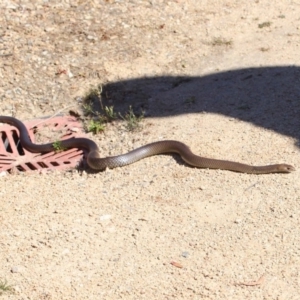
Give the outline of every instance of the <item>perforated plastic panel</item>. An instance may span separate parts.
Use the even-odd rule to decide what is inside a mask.
[[[0,171],[8,171],[16,169],[20,171],[53,169],[61,170],[78,166],[85,151],[75,148],[59,152],[51,152],[43,154],[39,153],[32,153],[23,148],[19,140],[19,132],[15,127],[8,125],[1,124],[0,131]],[[48,132],[56,133],[59,133],[59,136],[56,140],[61,140],[76,137],[83,137],[82,126],[74,117],[66,116],[61,116],[48,119],[38,119],[26,122],[24,122],[25,126],[28,128],[30,137],[34,144],[36,139],[35,133],[42,132],[46,128]],[[44,141],[39,143],[44,143],[55,142],[55,140],[42,140]]]

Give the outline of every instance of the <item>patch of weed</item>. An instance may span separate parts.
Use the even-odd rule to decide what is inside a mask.
[[[266,52],[270,50],[270,48],[262,47],[258,49],[262,52]]]
[[[131,106],[129,106],[129,109],[127,113],[123,116],[120,114],[119,114],[121,118],[125,121],[127,122],[126,127],[128,131],[135,131],[140,129],[141,128],[141,124],[140,124],[144,117],[144,112],[143,112],[138,116],[135,115]]]
[[[264,22],[259,24],[258,23],[258,28],[261,28],[259,29],[266,27],[270,27],[271,26],[271,22]]]
[[[233,44],[232,40],[227,40],[223,38],[219,37],[215,38],[214,38],[211,43],[212,46],[231,46]]]
[[[62,142],[60,141],[54,141],[52,145],[56,153],[57,152],[61,152],[65,150],[66,150],[66,148],[62,146]]]
[[[94,132],[92,133],[97,134],[101,131],[104,131],[105,127],[105,125],[99,120],[97,121],[93,120],[92,120],[88,123],[87,128],[88,132]]]
[[[117,115],[114,111],[114,107],[112,106],[105,106],[104,109],[105,115],[108,119],[108,121],[109,121],[113,120],[117,118]]]
[[[185,104],[195,104],[196,100],[195,96],[190,96],[192,97],[188,97],[186,100],[185,98],[185,102],[184,100]]]
[[[13,293],[14,291],[13,287],[10,285],[8,285],[8,282],[6,280],[2,281],[4,280],[0,280],[0,294],[1,296],[4,292],[8,292]]]

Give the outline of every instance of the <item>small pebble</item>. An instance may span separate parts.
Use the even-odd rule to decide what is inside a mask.
[[[18,266],[14,266],[11,268],[11,272],[14,273],[20,273],[20,268]]]
[[[185,251],[183,253],[182,251],[182,255],[185,259],[186,258],[190,255],[189,252]]]
[[[111,219],[111,215],[103,215],[101,216],[100,217],[101,222],[102,221]]]

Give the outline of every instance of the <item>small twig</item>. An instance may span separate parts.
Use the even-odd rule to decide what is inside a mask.
[[[1,54],[0,56],[2,57],[6,57],[13,56],[13,53],[9,53],[7,54]]]
[[[178,268],[183,268],[183,265],[180,263],[175,261],[171,261],[170,264]]]
[[[253,281],[246,283],[248,282],[235,283],[235,285],[251,286],[255,286],[263,284],[263,283],[265,279],[265,274],[263,274],[257,281]]]
[[[102,104],[102,99],[101,95],[103,91],[102,85],[100,85],[98,86],[99,92],[99,98],[98,96],[100,104],[102,110],[104,110],[103,103]]]
[[[50,119],[51,119],[63,111],[67,109],[68,109],[74,105],[71,105],[58,111],[51,116],[37,123],[30,128],[31,129],[32,129],[38,125],[39,125],[46,122]]]
[[[254,187],[261,182],[258,181],[256,182],[245,189],[244,188],[244,192],[245,192]]]

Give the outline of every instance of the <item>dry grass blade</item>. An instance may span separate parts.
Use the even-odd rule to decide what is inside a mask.
[[[245,282],[237,283],[234,285],[238,285],[242,286],[240,285],[247,286],[253,286],[262,285],[264,283],[265,279],[265,275],[263,274],[257,281]]]

